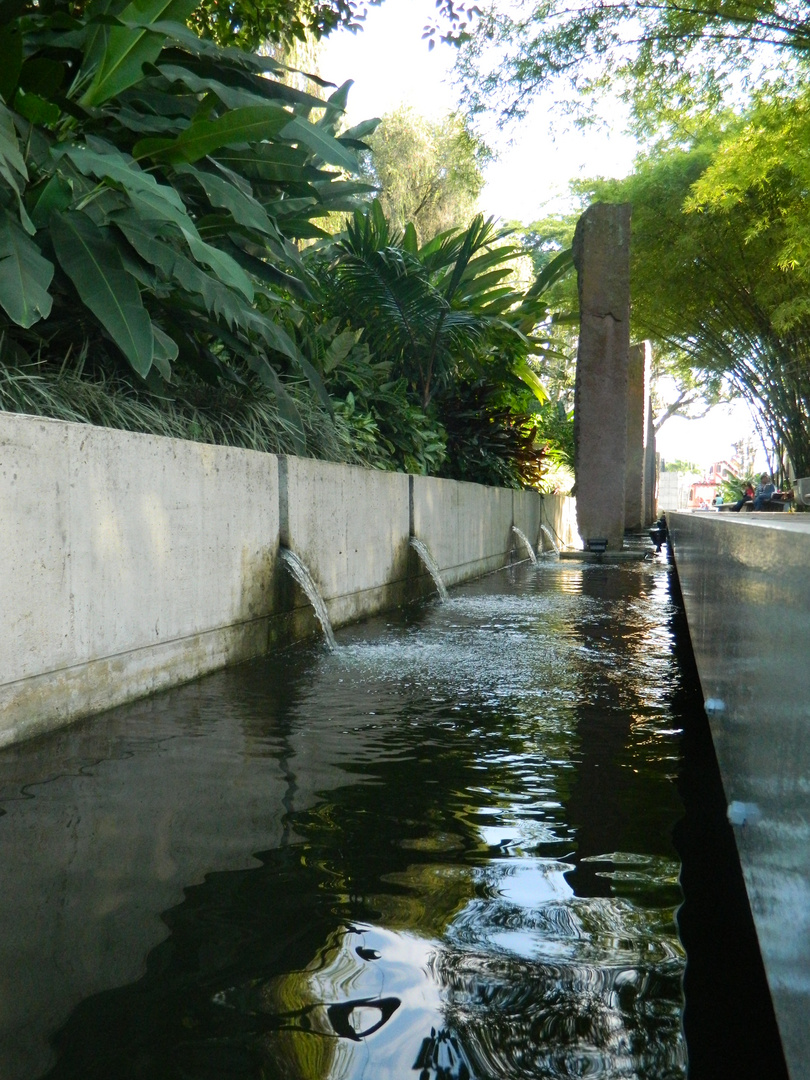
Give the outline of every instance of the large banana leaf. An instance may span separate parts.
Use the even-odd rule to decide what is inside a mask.
[[[176,288],[201,297],[208,312],[216,319],[220,319],[232,327],[238,324],[245,314],[245,304],[241,297],[215,277],[205,272],[194,262],[179,252],[170,244],[155,235],[153,230],[133,214],[122,214],[115,217],[115,223],[140,257],[160,271],[164,278]]]
[[[92,82],[81,98],[81,104],[84,108],[101,105],[143,79],[143,66],[156,61],[163,47],[166,35],[152,28],[158,21],[184,22],[195,8],[195,0],[134,0],[119,15],[120,22],[138,24],[133,26],[121,25],[106,27],[95,38],[89,54],[85,59],[84,69],[95,68]]]
[[[73,283],[82,301],[95,316],[126,357],[136,372],[145,377],[151,368],[154,354],[154,338],[151,321],[143,305],[137,284],[124,267],[117,247],[86,213],[78,210],[53,215],[51,226],[52,241],[59,264]]]
[[[52,299],[48,291],[54,272],[53,264],[43,258],[37,246],[26,234],[8,211],[3,211],[0,221],[0,304],[14,322],[27,329],[43,318],[47,318],[52,308]]]
[[[278,186],[291,182],[295,183],[318,178],[323,175],[319,170],[307,164],[309,155],[305,150],[279,143],[263,143],[249,147],[223,147],[212,154],[213,159],[233,171],[251,179]]]
[[[246,194],[226,178],[191,166],[177,166],[177,174],[191,176],[205,192],[212,206],[227,209],[237,223],[265,234],[277,234],[275,227],[271,222],[262,206],[250,195]]]
[[[548,401],[548,393],[537,374],[531,367],[526,359],[522,359],[516,363],[513,369],[514,373],[530,388],[539,402],[543,404]]]
[[[33,235],[35,231],[23,201],[23,190],[28,177],[26,165],[19,148],[15,127],[10,113],[0,100],[0,175],[12,190],[18,207],[20,222],[29,234]]]
[[[109,144],[103,145],[100,140],[95,140],[98,151],[82,145],[70,144],[55,147],[53,153],[56,158],[66,156],[82,174],[100,179],[109,179],[129,192],[147,198],[151,204],[160,208],[161,216],[166,216],[180,225],[191,224],[183,200],[175,189],[167,184],[159,184],[151,174],[145,171],[130,157]]]
[[[144,158],[173,163],[192,163],[222,147],[261,141],[278,135],[284,128],[289,126],[290,114],[277,105],[260,105],[231,110],[214,120],[197,119],[175,139],[148,139],[139,141],[132,150],[137,161]]]
[[[4,104],[0,101],[0,173],[15,190],[19,190],[20,180],[27,179],[28,174],[24,159],[20,151],[15,127],[11,114]]]
[[[185,59],[183,64],[161,64],[157,67],[167,80],[180,82],[196,94],[214,93],[224,105],[231,109],[267,103],[269,99],[286,104],[306,104],[311,108],[322,108],[324,103],[318,98],[265,78],[255,77],[241,71],[235,78],[233,72],[223,71],[222,66],[206,61],[191,65]]]
[[[302,145],[330,164],[338,166],[353,174],[359,173],[359,163],[356,156],[325,130],[311,124],[299,117],[295,117],[280,133],[283,138]]]

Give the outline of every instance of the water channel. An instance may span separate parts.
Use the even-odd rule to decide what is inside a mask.
[[[542,560],[513,567],[401,612],[338,632],[336,650],[300,645],[0,753],[0,1075],[6,1080],[403,1080],[601,1077],[655,1080],[782,1077],[784,1072],[700,705],[667,565],[660,560],[616,566]]]

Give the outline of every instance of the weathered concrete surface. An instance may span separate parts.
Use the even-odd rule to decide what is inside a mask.
[[[281,543],[291,548],[305,562],[322,594],[333,625],[339,626],[405,602],[409,564],[409,475],[353,467],[298,457],[280,458],[281,488]],[[307,602],[301,598],[307,618],[310,614]]]
[[[278,534],[277,460],[269,455],[0,413],[0,542],[3,551],[2,634],[0,638],[0,744],[59,725],[79,715],[104,709],[267,650],[272,597],[270,591]]]
[[[653,439],[652,455],[654,468],[654,438],[651,422],[651,378],[652,356],[650,343],[646,341],[631,346],[629,350],[627,410],[627,443],[625,469],[625,529],[635,532],[650,524],[652,520],[649,511],[650,498],[648,494],[650,461],[649,444]]]
[[[512,532],[513,510],[513,492],[508,489],[487,488],[480,485],[414,475],[412,479],[412,533],[425,543],[442,572],[443,579],[448,586],[504,566],[514,545]]]
[[[573,249],[578,276],[580,323],[575,399],[575,468],[577,480],[577,509],[579,532],[585,543],[592,538],[606,538],[610,551],[622,548],[625,519],[625,465],[627,446],[627,397],[628,393],[630,205],[593,204],[584,212],[576,227]]]
[[[727,801],[746,823],[734,827],[738,850],[791,1079],[810,1079],[810,755],[810,694],[808,690],[810,617],[810,515],[754,514],[744,518],[733,515],[670,513],[668,520],[691,636]]]

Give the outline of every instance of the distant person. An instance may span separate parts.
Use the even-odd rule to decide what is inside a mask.
[[[753,511],[762,511],[765,505],[774,495],[776,488],[769,474],[763,473],[754,495],[753,506]]]
[[[753,501],[755,493],[752,485],[749,481],[746,486],[742,496],[731,508],[733,512],[740,512],[744,504]]]

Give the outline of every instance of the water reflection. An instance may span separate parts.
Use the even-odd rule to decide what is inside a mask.
[[[324,1080],[606,1076],[666,1080],[687,1075],[681,1022],[684,958],[673,918],[681,897],[671,830],[682,813],[674,783],[680,733],[667,704],[675,678],[665,567],[648,564],[618,567],[546,563],[512,569],[456,591],[445,605],[431,604],[338,635],[338,651],[292,650],[85,725],[0,759],[6,817],[0,818],[0,847],[9,883],[0,906],[9,941],[17,924],[29,936],[23,977],[6,944],[0,978],[4,1002],[27,992],[24,1018],[10,1004],[0,1016],[3,1075],[13,1080],[224,1078]],[[34,885],[41,890],[35,925],[23,909]],[[67,819],[75,840],[67,853],[59,830]],[[60,780],[44,785],[58,756]]]

